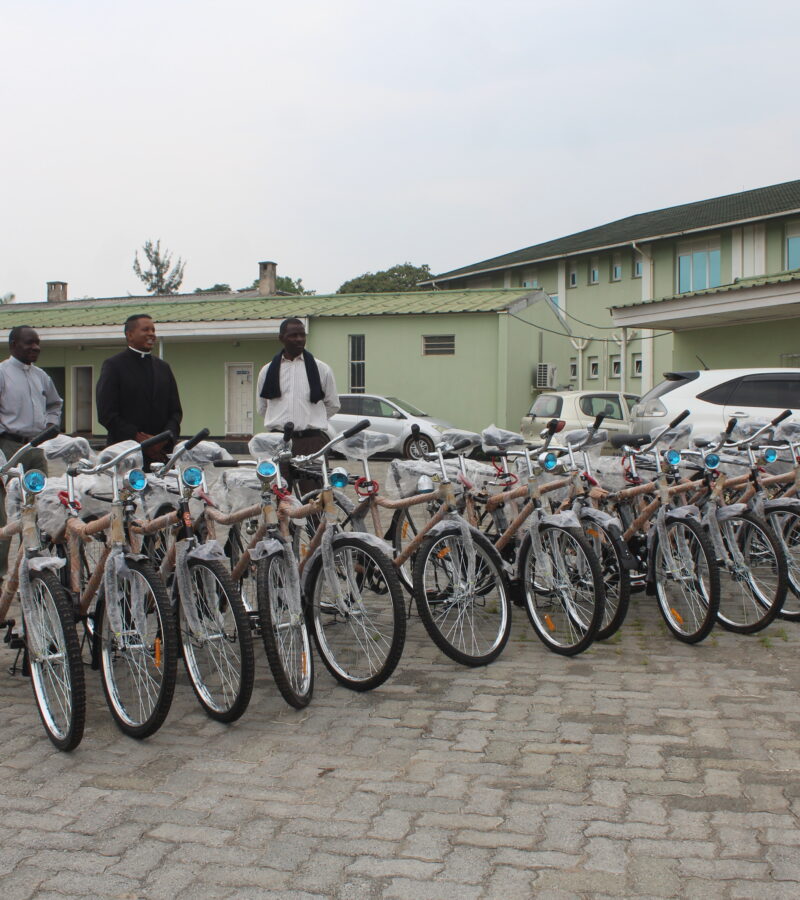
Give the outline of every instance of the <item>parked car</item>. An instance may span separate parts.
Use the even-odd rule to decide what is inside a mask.
[[[538,438],[541,431],[549,420],[554,418],[566,420],[565,431],[585,428],[592,424],[599,412],[607,414],[601,426],[610,431],[629,431],[631,426],[630,409],[639,399],[637,395],[611,391],[597,391],[569,391],[547,392],[539,394],[527,415],[522,418],[520,430],[524,437],[533,439]]]
[[[686,422],[692,424],[694,435],[714,435],[722,431],[730,418],[734,417],[740,420],[769,420],[785,409],[800,410],[800,369],[780,368],[738,369],[696,370],[664,373],[665,379],[645,394],[632,410],[634,433],[649,433],[653,428],[667,423],[686,408],[692,413]]]
[[[424,452],[429,452],[440,439],[442,433],[456,427],[445,421],[428,415],[407,402],[397,398],[366,394],[339,394],[341,407],[339,412],[330,418],[330,424],[337,434],[364,418],[371,421],[370,430],[389,434],[396,438],[396,450],[407,458],[416,459]],[[419,432],[414,434],[411,427],[415,424],[419,426]]]

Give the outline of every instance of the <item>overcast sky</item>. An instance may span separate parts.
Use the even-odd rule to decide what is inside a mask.
[[[0,294],[13,291],[19,301],[43,299],[47,280],[68,281],[70,298],[143,293],[130,264],[145,239],[157,239],[186,261],[185,292],[224,281],[240,289],[257,277],[259,260],[277,260],[279,273],[300,278],[319,293],[332,292],[347,278],[409,260],[440,272],[635,213],[799,178],[796,61],[800,3],[781,0],[673,0],[669,3],[557,0],[296,0],[278,3],[273,0],[0,0]]]

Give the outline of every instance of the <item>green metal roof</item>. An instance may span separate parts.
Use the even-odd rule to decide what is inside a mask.
[[[521,265],[543,259],[556,257],[674,234],[794,211],[800,209],[800,180],[634,215],[600,226],[492,258],[440,274],[421,284],[431,284],[441,280],[455,278],[484,271]]]
[[[740,290],[748,288],[800,281],[800,270],[791,270],[784,272],[738,279],[732,283],[696,291],[675,294],[659,298],[611,307],[612,310],[646,306],[673,300],[680,300],[697,296],[712,295]]]
[[[0,330],[27,323],[36,328],[121,325],[130,314],[148,313],[159,323],[203,322],[281,319],[291,316],[315,318],[455,313],[485,313],[498,312],[517,305],[537,292],[520,288],[487,290],[444,290],[397,293],[263,297],[228,295],[210,295],[202,300],[195,294],[156,298],[151,296],[45,303],[14,304],[0,308]]]

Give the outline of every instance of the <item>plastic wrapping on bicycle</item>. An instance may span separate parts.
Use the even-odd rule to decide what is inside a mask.
[[[323,479],[321,467],[310,466],[306,465],[297,465],[293,463],[289,463],[290,471],[293,477],[305,478],[314,480],[322,484]]]
[[[647,445],[651,442],[651,438],[649,434],[615,433],[610,439],[611,445],[615,448],[620,448],[626,446],[637,448]]]

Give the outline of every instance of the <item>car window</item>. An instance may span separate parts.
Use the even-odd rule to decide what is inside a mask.
[[[625,402],[627,405],[629,413],[633,406],[639,401],[639,397],[636,395],[631,395],[625,394],[624,397]]]
[[[656,385],[641,398],[642,404],[660,397],[667,393],[692,381],[698,378],[700,371],[693,371],[689,372],[674,372],[664,373],[665,380]]]
[[[741,379],[737,378],[723,383],[698,394],[697,397],[706,402],[718,405],[726,405],[729,401],[732,392]]]
[[[586,395],[580,398],[580,409],[582,413],[593,418],[601,412],[605,414],[606,418],[621,420],[623,417],[621,405],[617,395]]]
[[[391,407],[378,398],[374,397],[362,397],[362,403],[361,414],[368,417],[386,417],[391,415]]]
[[[350,415],[362,415],[364,414],[361,407],[362,398],[351,396],[340,396],[340,413]]]
[[[562,398],[555,395],[541,394],[536,399],[529,412],[530,416],[549,418],[556,418],[560,416],[562,408],[563,402]]]
[[[395,408],[388,403],[383,400],[379,400],[380,411],[379,415],[383,417],[393,417],[398,412]]]
[[[728,401],[730,405],[740,406],[761,407],[780,409],[792,408],[800,404],[800,378],[796,375],[770,375],[744,376],[735,387]]]

